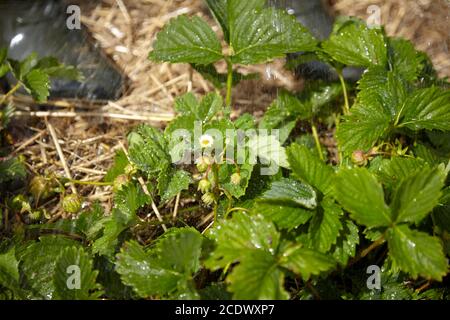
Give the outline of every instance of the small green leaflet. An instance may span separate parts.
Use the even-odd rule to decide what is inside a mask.
[[[305,224],[312,216],[314,211],[308,209],[316,208],[317,204],[316,194],[312,188],[295,180],[283,178],[281,180],[273,182],[270,188],[262,196],[257,199],[255,211],[274,223],[280,228],[291,229],[295,228],[300,225]]]
[[[425,233],[411,230],[405,225],[401,225],[389,229],[387,235],[389,253],[396,267],[403,271],[407,272],[414,278],[421,276],[430,279],[441,281],[443,276],[448,272],[448,262],[443,252],[442,244],[438,238],[430,236]]]
[[[339,205],[336,204],[333,199],[327,197],[321,202],[321,206],[314,214],[310,222],[308,232],[308,246],[324,253],[328,252],[330,249],[337,241],[339,234],[343,227],[339,218],[343,215],[343,212]]]
[[[412,130],[418,130],[422,129],[433,130],[450,130],[450,91],[434,87],[419,89],[410,95],[406,100],[404,104],[405,106],[402,119],[400,125],[402,127],[406,127]]]
[[[115,157],[113,166],[109,169],[107,173],[103,179],[106,182],[113,182],[117,176],[118,176],[124,173],[125,168],[129,163],[128,159],[124,151],[121,150],[117,152]]]
[[[52,57],[45,57],[40,59],[34,68],[41,70],[46,73],[49,77],[54,78],[65,79],[70,80],[83,81],[84,77],[79,70],[78,70],[73,66],[67,66],[59,62],[56,58]]]
[[[240,5],[236,2],[243,3],[239,0],[229,0],[229,16],[234,16],[230,23],[230,46],[233,48],[232,63],[251,64],[261,63],[273,58],[282,57],[287,53],[291,53],[301,51],[313,51],[316,47],[317,43],[307,29],[297,22],[295,17],[286,13],[285,11],[275,9],[249,10],[241,11]]]
[[[53,279],[55,286],[55,299],[64,300],[84,300],[97,299],[101,296],[102,292],[98,291],[99,287],[96,283],[98,272],[93,270],[93,262],[89,255],[81,248],[71,247],[67,247],[61,254],[57,260]],[[98,290],[94,293],[90,292],[94,290]]]
[[[48,300],[54,298],[54,292],[55,288],[53,280],[53,277],[58,259],[62,251],[71,246],[79,247],[81,245],[77,242],[60,236],[40,236],[39,242],[35,242],[28,246],[20,258],[21,262],[20,268],[25,277],[28,284],[33,291],[32,297],[39,299],[44,299]]]
[[[23,163],[18,160],[20,159],[15,158],[11,158],[9,159],[4,161],[0,161],[0,183],[16,179],[21,179],[25,178],[27,174],[26,169]]]
[[[248,252],[255,250],[262,250],[270,253],[275,251],[279,243],[279,235],[274,225],[259,215],[254,216],[250,216],[246,214],[236,213],[231,220],[222,222],[219,227],[211,230],[211,237],[216,241],[218,246],[205,263],[210,268],[214,270],[224,267],[228,264],[237,261]]]
[[[308,280],[312,275],[317,275],[322,272],[327,271],[331,269],[335,266],[335,261],[331,258],[314,250],[301,247],[303,246],[292,244],[292,243],[286,245],[280,257],[280,262],[281,266],[291,270],[296,273],[301,275],[304,280]]]
[[[308,185],[302,183],[295,180],[283,178],[278,181],[273,182],[270,189],[264,193],[260,200],[267,202],[292,205],[298,205],[308,209],[314,209],[317,205],[317,197],[316,193],[313,188]]]
[[[281,144],[278,137],[274,135],[268,134],[261,134],[257,135],[254,135],[249,138],[248,145],[250,151],[250,163],[257,163],[257,156],[260,160],[260,163],[266,167],[263,168],[264,172],[263,175],[269,175],[278,173],[279,167],[289,168],[289,164],[287,160],[286,150]]]
[[[158,129],[145,125],[141,125],[128,136],[130,160],[141,170],[150,175],[160,171],[161,166],[170,162],[170,157],[167,148],[167,142],[162,133]]]
[[[388,71],[384,68],[379,66],[372,66],[367,70],[359,81],[358,86],[359,92],[357,98],[360,105],[364,106],[378,104],[383,108],[386,114],[390,114],[393,120],[398,115],[409,92],[405,82],[399,75],[399,74],[393,71]]]
[[[280,300],[287,300],[289,295],[284,288],[284,272],[277,266],[277,262],[274,256],[269,253],[262,251],[253,251],[244,256],[240,264],[233,269],[232,273],[228,276],[227,281],[230,283],[229,290],[234,293],[233,298],[239,300],[271,300],[275,299]]]
[[[151,201],[150,197],[144,193],[140,185],[134,182],[132,182],[124,186],[119,190],[115,194],[114,200],[115,206],[123,215],[122,216],[126,219],[123,221],[125,225],[134,219],[137,210],[143,206],[150,203]]]
[[[389,63],[396,72],[403,77],[406,81],[415,81],[423,68],[423,59],[422,57],[411,42],[407,40],[399,38],[388,38],[388,43]]]
[[[414,158],[393,157],[389,160],[385,159],[380,160],[380,164],[376,167],[374,160],[371,165],[371,171],[373,167],[373,173],[377,175],[378,179],[383,183],[385,187],[391,190],[395,187],[404,179],[411,175],[424,166],[424,162],[422,159]]]
[[[344,209],[350,212],[352,216],[357,222],[370,228],[382,226],[387,226],[391,225],[392,221],[391,211],[384,201],[384,194],[382,186],[372,174],[366,168],[355,168],[351,169],[341,169],[338,173],[335,180],[335,196]]]
[[[31,71],[24,76],[24,85],[27,90],[33,97],[37,102],[45,102],[49,95],[50,82],[48,74],[38,69],[36,69]]]
[[[328,166],[317,157],[305,146],[295,144],[291,144],[287,151],[288,160],[294,176],[300,180],[313,186],[326,195],[329,195],[333,190],[333,184],[332,184],[334,173],[333,169],[329,166]]]
[[[391,118],[390,114],[386,113],[382,105],[376,103],[369,105],[357,105],[352,108],[350,115],[344,117],[344,121],[340,123],[336,133],[336,137],[340,150],[345,153],[350,154],[356,150],[366,151],[375,145],[377,141],[388,133]]]
[[[3,47],[4,48],[0,48],[0,78],[4,76],[9,70],[9,65],[6,60],[8,52],[7,48]]]
[[[445,178],[438,169],[431,169],[425,165],[423,168],[408,176],[402,180],[394,192],[391,206],[392,212],[396,213],[394,220],[397,222],[411,222],[418,223],[430,213],[434,207],[438,205],[441,194],[441,190],[444,186],[444,182]]]
[[[171,200],[174,197],[180,192],[189,188],[189,186],[192,182],[192,180],[189,173],[183,170],[178,170],[171,167],[166,168],[168,169],[162,169],[158,177],[158,186],[159,194],[161,197],[161,201],[164,202]]]
[[[354,66],[367,67],[374,65],[386,66],[387,62],[387,46],[385,37],[381,29],[370,28],[362,21],[354,19],[350,19],[336,26],[329,39],[322,43],[323,50],[335,60],[347,66]]]
[[[15,253],[15,249],[14,247],[7,252],[0,255],[0,285],[8,288],[14,291],[19,288],[19,271],[18,269],[19,263],[16,258]]]
[[[210,236],[215,240],[217,247],[206,261],[206,266],[214,270],[228,265],[231,263],[240,262],[226,279],[230,284],[229,288],[233,293],[233,298],[238,299],[287,299],[288,295],[283,288],[284,276],[282,267],[301,275],[306,281],[312,275],[316,275],[333,267],[335,263],[332,259],[318,252],[295,245],[289,242],[279,243],[280,235],[273,224],[265,219],[260,215],[251,216],[237,212],[232,219],[224,222],[212,230]]]
[[[350,220],[346,220],[341,231],[336,243],[331,249],[332,255],[342,266],[346,266],[350,258],[354,257],[356,253],[356,247],[359,243],[359,236],[358,227]]]
[[[189,18],[182,15],[171,20],[158,35],[153,47],[153,51],[150,53],[149,58],[155,61],[165,61],[173,63],[191,63],[207,65],[216,62],[222,58],[222,47],[216,35],[209,25],[202,19],[196,16]]]
[[[142,298],[150,297],[155,295],[172,296],[182,298],[198,299],[198,295],[190,284],[193,274],[198,271],[200,264],[199,260],[200,258],[202,242],[202,237],[200,233],[194,229],[190,228],[184,228],[182,229],[171,229],[166,235],[159,239],[157,243],[153,249],[146,251],[135,241],[128,242],[117,256],[116,268],[124,283],[132,287]]]
[[[281,91],[269,107],[260,123],[259,128],[269,130],[276,129],[280,130],[280,142],[284,143],[288,138],[291,132],[299,119],[307,119],[311,114],[308,106],[293,95],[285,91]]]

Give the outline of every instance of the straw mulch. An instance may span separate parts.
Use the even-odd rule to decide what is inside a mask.
[[[99,104],[55,103],[53,112],[34,112],[27,118],[26,127],[19,123],[12,135],[25,137],[15,144],[16,152],[24,154],[30,171],[35,174],[63,176],[85,181],[100,181],[112,162],[116,151],[122,148],[126,134],[137,123],[144,122],[163,127],[173,116],[172,108],[175,97],[188,91],[201,94],[214,89],[187,65],[156,64],[148,61],[147,57],[156,33],[172,18],[180,14],[195,14],[205,17],[212,23],[212,19],[208,17],[202,0],[106,0],[88,4],[81,1],[83,22],[99,45],[117,64],[129,79],[129,86],[125,95],[118,101]],[[335,0],[332,7],[339,13],[367,17],[367,5],[378,4],[382,9],[382,22],[389,34],[403,36],[413,40],[419,49],[427,51],[432,57],[440,74],[450,76],[449,35],[448,30],[450,9],[444,0],[423,0],[419,1],[397,0],[384,1],[380,0]],[[245,82],[235,89],[234,113],[251,112],[257,116],[273,100],[278,87],[297,88],[301,85],[288,73],[282,69],[282,60],[269,65],[241,68],[243,72],[259,72],[262,79]],[[83,194],[88,204],[99,199],[108,211],[111,205],[111,187],[76,186],[67,190]],[[46,205],[51,214],[60,215],[62,211],[57,198]]]

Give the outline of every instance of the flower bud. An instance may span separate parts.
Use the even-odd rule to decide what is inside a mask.
[[[211,189],[211,183],[210,181],[206,179],[202,179],[199,183],[198,186],[198,190],[202,192],[202,193],[206,193],[210,191]]]
[[[44,177],[39,175],[35,176],[34,176],[30,182],[29,189],[30,192],[36,200],[39,199],[44,200],[48,198],[51,194],[52,189],[51,191],[52,186],[50,181]]]
[[[79,196],[75,194],[71,194],[64,197],[62,202],[62,206],[65,212],[70,213],[76,213],[80,211],[81,210],[82,202],[82,198]]]
[[[232,184],[237,185],[239,185],[241,181],[241,175],[239,173],[235,173],[233,174],[232,174],[230,179]]]
[[[123,174],[118,176],[114,179],[113,186],[113,191],[116,192],[120,191],[124,185],[125,186],[129,181],[129,177],[125,174]]]
[[[42,212],[39,210],[35,210],[37,211],[30,212],[29,216],[30,220],[35,221],[36,221],[40,220],[42,216]]]
[[[359,166],[366,166],[368,161],[366,155],[363,151],[359,150],[357,150],[352,153],[352,157],[351,158],[353,163]]]
[[[124,169],[124,173],[128,176],[132,176],[136,174],[137,172],[137,168],[132,164],[128,164]]]
[[[206,193],[202,196],[202,201],[203,201],[205,205],[209,206],[213,204],[215,200],[214,194],[210,192]]]
[[[202,156],[197,159],[196,164],[198,171],[202,173],[206,171],[211,164],[211,160],[210,158],[205,156]]]

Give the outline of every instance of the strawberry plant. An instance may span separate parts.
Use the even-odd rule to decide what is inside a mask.
[[[265,1],[206,0],[223,33],[223,43],[208,24],[199,17],[180,16],[171,20],[156,37],[150,57],[154,61],[189,64],[217,87],[217,91],[200,97],[187,93],[177,98],[174,107],[178,115],[163,131],[147,125],[140,125],[128,135],[128,148],[120,151],[102,184],[111,185],[114,191],[114,208],[106,215],[97,203],[84,210],[71,210],[73,202],[69,201],[67,209],[72,218],[17,226],[0,245],[0,283],[6,298],[73,299],[117,298],[202,299],[444,299],[449,298],[448,267],[450,221],[450,192],[448,175],[450,170],[450,96],[447,80],[438,78],[428,57],[406,40],[388,37],[382,28],[370,28],[358,19],[338,19],[330,38],[319,42],[286,11],[265,7]],[[259,121],[247,113],[232,119],[233,87],[251,76],[236,73],[236,66],[262,63],[298,51],[330,65],[339,77],[337,82],[307,81],[303,92],[281,91]],[[64,286],[67,268],[77,266],[81,276],[79,289]],[[347,83],[342,70],[349,65],[366,70],[357,84]],[[375,288],[368,286],[368,267],[379,267],[381,282]],[[335,148],[325,148],[323,140],[324,132],[336,142]],[[227,65],[227,74],[221,74],[215,66],[221,61]]]

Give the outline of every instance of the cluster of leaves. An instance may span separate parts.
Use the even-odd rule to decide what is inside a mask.
[[[50,78],[62,78],[72,80],[83,80],[82,76],[76,68],[72,66],[67,66],[59,62],[56,58],[50,57],[39,58],[35,52],[31,54],[21,61],[8,58],[8,50],[5,48],[0,48],[0,79],[11,74],[10,82],[15,81],[15,85],[6,93],[0,96],[0,157],[4,156],[1,148],[3,145],[3,140],[2,136],[14,113],[14,103],[8,98],[21,88],[31,95],[36,102],[41,103],[46,102],[50,92]],[[0,160],[0,184],[13,180],[25,178],[25,169],[22,163],[18,158],[9,158],[5,161]]]
[[[218,88],[226,87],[226,101],[217,93],[208,94],[199,100],[191,93],[176,98],[175,109],[180,115],[162,131],[146,125],[140,126],[128,136],[128,152],[118,152],[114,165],[103,180],[114,187],[114,206],[110,215],[105,216],[98,204],[71,219],[20,226],[12,239],[2,242],[0,249],[0,282],[5,296],[16,298],[66,299],[125,298],[194,299],[307,299],[319,297],[337,299],[443,299],[449,297],[447,272],[450,243],[450,191],[449,182],[450,98],[447,81],[438,79],[428,58],[406,41],[387,37],[382,29],[368,27],[361,21],[353,19],[338,20],[329,39],[319,42],[291,16],[284,11],[264,7],[265,1],[206,0],[223,32],[227,48],[222,48],[219,39],[208,24],[200,18],[182,16],[172,19],[158,35],[150,55],[152,60],[191,64]],[[281,92],[258,124],[251,115],[245,114],[232,121],[230,116],[232,86],[245,77],[233,71],[233,65],[260,63],[298,50],[329,64],[339,75],[340,83],[310,82],[302,93]],[[173,202],[180,204],[180,198],[193,199],[202,205],[185,208],[187,212],[214,213],[214,224],[202,230],[185,226],[191,219],[171,220]],[[336,133],[338,157],[334,157],[321,145],[317,127]],[[381,290],[366,289],[367,269],[371,264],[382,267]],[[254,150],[253,155],[245,154],[242,161],[225,158],[226,150],[234,149],[239,138]],[[357,87],[345,82],[341,70],[349,65],[366,69]],[[82,275],[80,289],[72,290],[67,287],[67,268],[71,265],[79,266]],[[196,132],[214,130],[228,139],[212,139],[206,148]],[[228,64],[228,74],[219,74],[213,64],[222,59]],[[249,130],[257,133],[246,137],[226,136],[229,131]],[[260,170],[266,163],[275,163],[277,168],[271,175],[262,175]],[[258,129],[280,131],[261,142]],[[216,154],[204,154],[211,146],[224,151]],[[197,165],[186,165],[185,159],[193,159]]]

